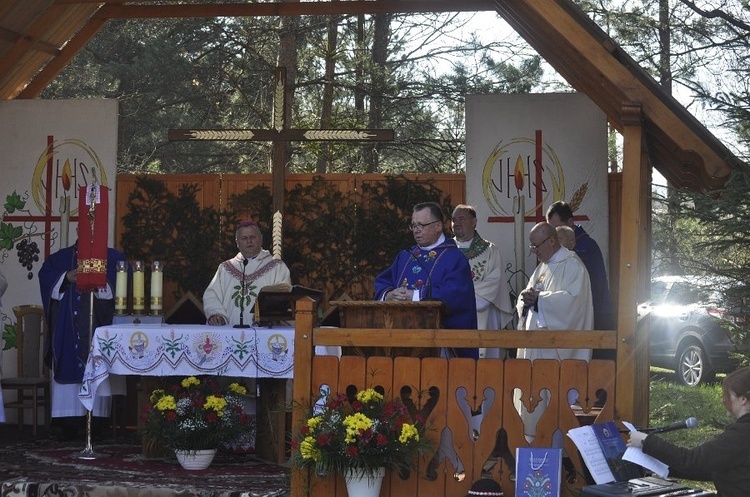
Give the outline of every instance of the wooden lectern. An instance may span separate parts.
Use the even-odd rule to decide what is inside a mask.
[[[417,329],[436,329],[440,328],[441,315],[444,305],[441,301],[394,302],[376,301],[332,301],[331,305],[338,308],[342,328],[374,328],[373,333],[377,333],[376,329],[410,328]],[[440,348],[390,347],[342,347],[342,355],[378,356],[439,357]]]

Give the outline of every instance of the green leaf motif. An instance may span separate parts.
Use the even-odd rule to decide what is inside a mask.
[[[15,324],[6,324],[2,334],[2,338],[4,343],[3,350],[9,350],[17,347],[17,341],[16,328]]]
[[[0,223],[0,249],[12,250],[14,244],[14,240],[21,236],[22,232],[22,226],[14,227],[11,223]]]
[[[6,197],[6,201],[4,205],[4,209],[10,214],[14,213],[17,210],[22,210],[25,206],[25,202],[16,191],[15,191]]]

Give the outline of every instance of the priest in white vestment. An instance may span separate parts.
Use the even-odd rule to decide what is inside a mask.
[[[526,288],[521,292],[516,307],[519,317],[519,330],[594,330],[593,307],[588,273],[581,259],[572,251],[560,245],[555,228],[546,222],[535,224],[529,235],[531,251],[535,253],[540,262],[533,273]],[[549,391],[545,389],[540,392],[522,392],[517,389],[514,393],[514,403],[524,425],[524,432],[527,442],[531,443],[536,435],[536,426],[552,399]],[[555,359],[559,360],[574,359],[591,361],[592,349],[559,349],[520,348],[517,355],[518,359]],[[530,412],[521,400],[522,396],[527,398],[533,394],[540,396],[541,400]],[[570,395],[567,402],[576,402]]]
[[[560,245],[555,228],[547,223],[539,223],[532,228],[529,237],[531,250],[535,252],[540,263],[533,273],[526,288],[521,292],[516,307],[519,317],[519,329],[526,330],[546,329],[555,330],[594,330],[592,297],[588,272],[580,258],[573,252]],[[525,348],[518,351],[518,358],[532,359],[578,359],[590,361],[592,349],[531,349]]]
[[[457,245],[469,261],[475,293],[477,312],[477,329],[484,330],[498,330],[506,328],[512,320],[513,312],[507,280],[504,276],[504,265],[499,247],[492,242],[484,239],[476,232],[477,222],[476,210],[472,205],[457,205],[452,214],[452,227]],[[504,349],[494,348],[480,349],[480,357],[493,358],[505,358],[506,353]]]
[[[235,240],[239,253],[234,257],[220,264],[212,280],[203,295],[203,305],[208,324],[219,326],[229,324],[233,325],[240,324],[240,316],[243,315],[243,324],[253,324],[255,301],[260,289],[267,286],[285,284],[291,286],[290,272],[285,263],[279,259],[274,259],[268,250],[262,249],[263,237],[257,224],[250,221],[240,223],[235,232]]]

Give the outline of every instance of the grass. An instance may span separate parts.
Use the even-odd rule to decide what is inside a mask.
[[[651,427],[664,426],[695,416],[699,421],[698,428],[674,431],[659,435],[665,439],[683,447],[694,447],[718,435],[732,421],[722,403],[721,374],[717,379],[717,383],[693,388],[679,385],[666,373],[653,369],[649,390],[649,423]],[[703,482],[683,480],[684,485],[715,491],[714,485],[710,482]]]

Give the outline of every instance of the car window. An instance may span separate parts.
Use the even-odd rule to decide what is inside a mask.
[[[653,281],[651,288],[651,301],[655,304],[661,304],[664,300],[666,296],[668,288],[667,282],[663,281]]]
[[[686,282],[675,282],[672,286],[667,297],[667,302],[674,305],[689,305],[697,303],[707,303],[712,300],[711,296],[714,290],[709,287],[702,287]]]

